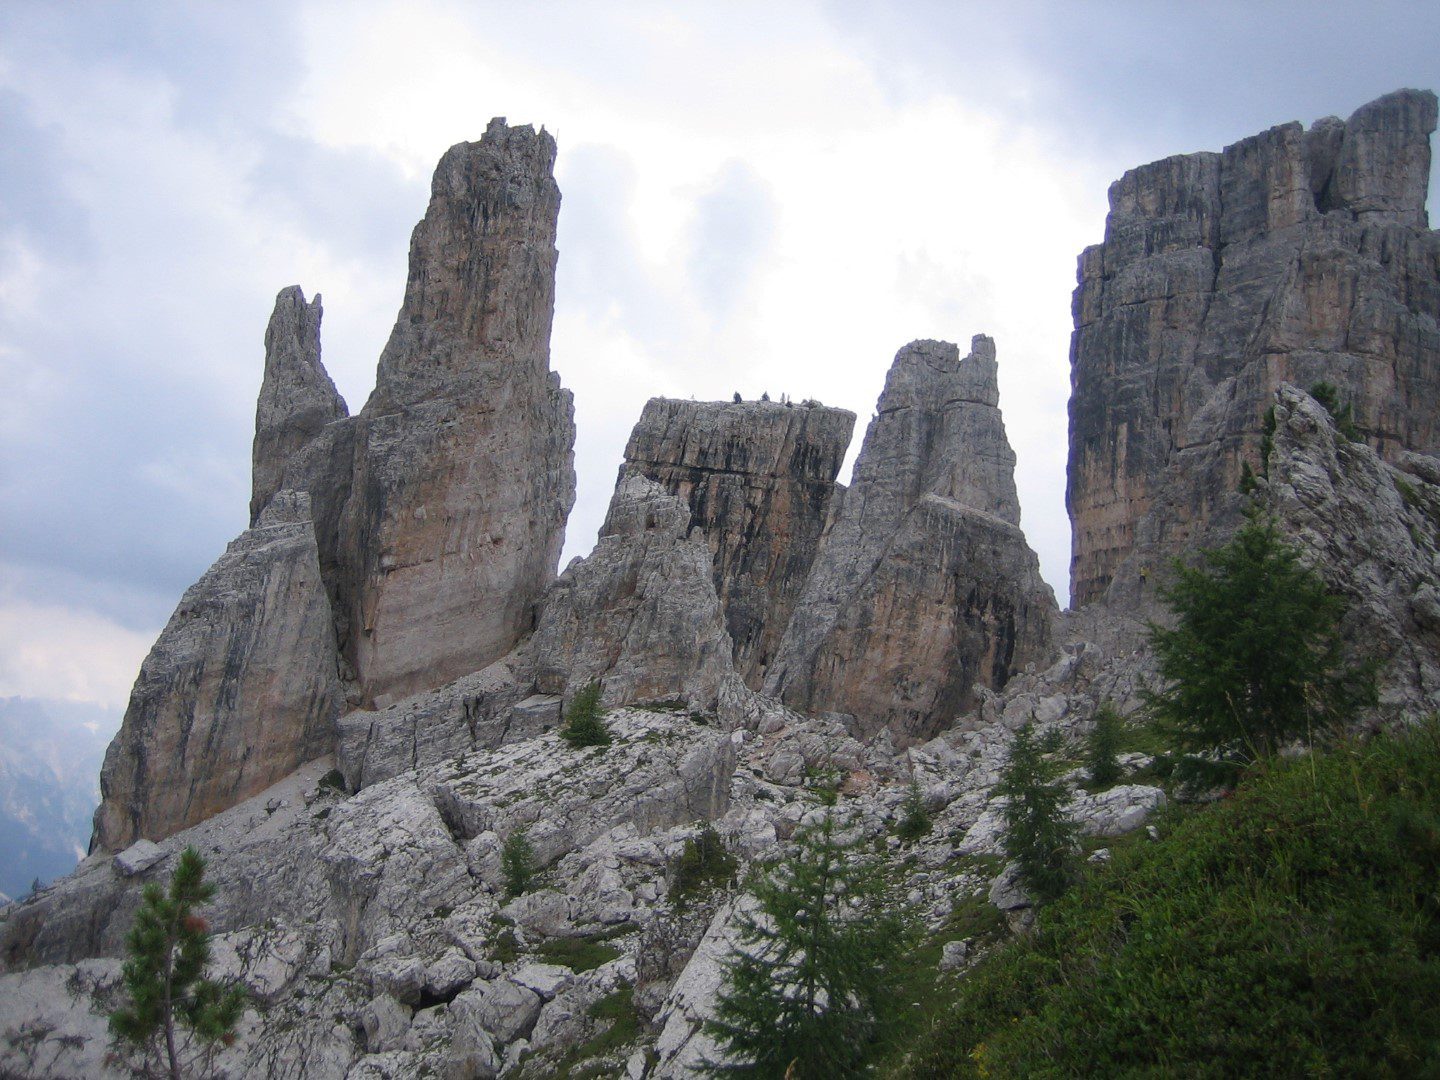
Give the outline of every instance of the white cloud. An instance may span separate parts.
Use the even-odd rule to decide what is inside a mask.
[[[159,630],[130,630],[96,613],[65,607],[11,600],[0,602],[0,650],[0,697],[46,698],[93,704],[110,709],[123,709],[140,664]]]

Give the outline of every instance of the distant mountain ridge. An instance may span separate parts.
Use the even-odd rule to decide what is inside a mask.
[[[27,894],[36,878],[43,883],[70,872],[85,854],[94,809],[99,801],[98,772],[107,744],[119,725],[120,712],[91,704],[19,697],[0,698],[0,889],[10,900]]]

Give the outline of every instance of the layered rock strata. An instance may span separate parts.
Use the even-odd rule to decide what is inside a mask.
[[[585,559],[576,560],[553,585],[543,603],[536,631],[526,648],[540,693],[568,696],[592,681],[601,682],[606,704],[617,705],[640,701],[681,700],[694,709],[714,709],[721,681],[732,672],[732,644],[713,581],[710,551],[686,504],[643,475],[624,475],[613,497],[595,550]]]
[[[627,444],[621,476],[644,475],[689,505],[691,526],[700,528],[712,555],[714,586],[725,611],[725,624],[734,645],[735,667],[752,687],[759,688],[819,547],[837,489],[835,482],[853,431],[854,413],[809,402],[794,405],[771,402],[699,402],[657,398],[649,400]]]
[[[1392,462],[1408,450],[1440,450],[1440,328],[1440,237],[1426,229],[1425,201],[1437,105],[1433,93],[1405,90],[1370,103],[1344,122],[1329,117],[1307,130],[1289,123],[1215,152],[1173,157],[1130,171],[1111,187],[1105,241],[1082,254],[1075,298],[1067,503],[1073,527],[1071,600],[1077,606],[1104,597],[1134,605],[1153,571],[1213,527],[1233,525],[1224,505],[1247,463],[1257,470],[1266,411],[1280,383],[1334,385],[1367,441]]]
[[[343,705],[329,603],[321,577],[308,496],[285,489],[271,498],[256,524],[229,545],[225,554],[187,592],[143,664],[120,731],[109,748],[101,776],[102,802],[96,813],[93,847],[117,851],[140,837],[159,838],[196,823],[268,787],[306,761],[329,752],[335,740],[334,722]]]
[[[1019,505],[1013,478],[1014,460],[1000,415],[994,343],[978,335],[964,360],[953,343],[917,340],[897,353],[838,515],[811,571],[765,683],[765,692],[804,712],[837,711],[853,715],[866,734],[887,727],[906,739],[925,738],[972,703],[974,686],[1002,687],[1014,671],[1048,656],[1055,602],[1019,527]]]

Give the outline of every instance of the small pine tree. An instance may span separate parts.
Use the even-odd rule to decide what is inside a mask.
[[[123,984],[129,1001],[110,1014],[109,1027],[114,1036],[164,1060],[172,1080],[182,1077],[181,1037],[176,1024],[183,1025],[207,1052],[218,1042],[233,1042],[233,1029],[244,1008],[245,996],[241,987],[225,986],[203,977],[210,955],[209,929],[206,920],[194,911],[213,897],[214,885],[203,881],[204,860],[194,848],[188,848],[181,854],[167,891],[157,883],[148,884],[127,941],[129,956],[123,967]]]
[[[1340,435],[1348,441],[1355,442],[1360,441],[1362,437],[1354,420],[1353,407],[1349,402],[1342,404],[1338,389],[1332,384],[1322,381],[1312,386],[1309,391],[1310,395],[1328,412]]]
[[[1282,541],[1274,522],[1253,516],[1223,547],[1203,552],[1201,567],[1175,566],[1176,581],[1160,593],[1177,618],[1173,629],[1151,624],[1148,636],[1167,686],[1147,696],[1159,730],[1179,753],[1173,762],[1177,779],[1192,787],[1233,783],[1248,765],[1270,756],[1289,743],[1344,726],[1376,699],[1373,666],[1345,663],[1339,631],[1345,601],[1328,591],[1321,577],[1300,563],[1298,551]]]
[[[1070,792],[1060,779],[1060,765],[1049,756],[1059,748],[1058,731],[1037,740],[1029,724],[1016,733],[1007,764],[994,791],[1007,799],[1003,814],[1005,829],[1002,846],[1007,856],[1018,865],[1021,885],[1038,904],[1057,899],[1074,879],[1078,828],[1063,809],[1070,799]]]
[[[1124,724],[1117,712],[1109,703],[1103,703],[1094,717],[1094,726],[1086,741],[1085,754],[1085,764],[1092,784],[1101,787],[1111,787],[1121,779],[1122,771],[1118,759],[1118,752],[1123,738]]]
[[[613,740],[604,719],[605,711],[601,705],[602,688],[599,682],[592,682],[575,694],[566,715],[566,722],[560,731],[560,736],[573,747],[608,746]]]
[[[537,870],[534,850],[524,829],[519,827],[510,833],[501,848],[501,865],[507,897],[514,898],[528,891],[533,885]]]
[[[932,830],[933,824],[927,809],[923,793],[917,781],[912,777],[908,788],[905,802],[903,806],[903,815],[896,829],[897,836],[904,841],[914,841],[927,834]]]
[[[797,830],[793,853],[754,879],[748,887],[758,911],[738,917],[742,946],[725,964],[724,984],[706,1030],[727,1053],[730,1061],[705,1063],[709,1075],[747,1075],[805,1080],[819,1080],[856,1075],[865,1046],[902,1006],[896,997],[896,961],[910,937],[910,929],[892,900],[877,863],[858,857],[854,843],[841,837],[831,813],[820,822]]]

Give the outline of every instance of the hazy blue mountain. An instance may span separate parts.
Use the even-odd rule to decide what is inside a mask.
[[[98,779],[105,748],[119,725],[120,713],[93,705],[42,699],[12,697],[0,699],[0,892],[11,898],[27,894],[36,878],[45,883],[70,871],[85,852],[91,829],[91,815],[99,800]]]

